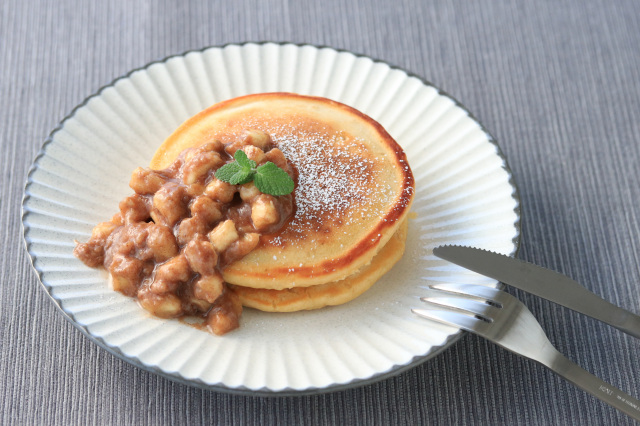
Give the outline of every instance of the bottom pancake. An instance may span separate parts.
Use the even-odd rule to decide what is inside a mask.
[[[239,297],[244,306],[268,312],[290,312],[317,309],[327,306],[338,305],[351,301],[366,291],[379,279],[394,266],[404,253],[407,234],[408,220],[405,219],[390,239],[384,246],[373,258],[371,262],[352,275],[342,280],[314,286],[293,288],[283,290],[263,289],[229,285]]]

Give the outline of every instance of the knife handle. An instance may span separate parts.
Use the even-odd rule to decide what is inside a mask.
[[[571,291],[567,296],[572,295],[571,303],[564,303],[559,299],[557,303],[581,313],[599,320],[608,324],[636,338],[640,338],[640,316],[634,314],[607,301],[572,280],[576,284],[569,287]],[[565,287],[568,283],[563,283]]]
[[[620,314],[622,317],[622,319],[618,325],[614,325],[614,327],[628,334],[640,339],[640,316],[635,315],[623,309],[619,308],[622,312]]]

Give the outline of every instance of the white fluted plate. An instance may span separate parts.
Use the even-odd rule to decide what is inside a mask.
[[[128,362],[182,383],[230,392],[270,395],[312,393],[361,385],[401,372],[437,354],[457,339],[461,331],[413,316],[409,309],[420,306],[419,297],[428,295],[427,285],[444,282],[469,282],[496,286],[495,282],[451,265],[432,256],[432,248],[441,244],[471,245],[513,255],[519,242],[519,203],[507,164],[492,138],[459,104],[423,80],[376,60],[343,51],[306,45],[250,43],[202,49],[156,62],[118,79],[82,103],[53,131],[36,158],[28,178],[23,205],[23,226],[27,248],[42,284],[64,315],[94,342]],[[307,312],[276,314],[245,309],[240,329],[220,338],[175,320],[163,320],[150,316],[131,299],[108,289],[106,272],[86,267],[72,255],[74,240],[87,241],[92,227],[117,211],[119,200],[131,192],[127,183],[134,168],[147,165],[159,144],[188,117],[217,102],[248,93],[283,91],[327,97],[351,105],[380,122],[405,150],[416,179],[416,194],[406,251],[402,260],[367,293],[345,305]]]

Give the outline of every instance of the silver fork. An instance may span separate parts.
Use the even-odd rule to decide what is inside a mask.
[[[438,307],[434,309],[411,309],[419,316],[466,330],[483,337],[512,352],[540,363],[583,390],[640,422],[640,400],[634,398],[596,377],[568,359],[553,347],[537,320],[522,302],[505,292],[484,286],[463,284],[437,284],[429,288],[442,291],[444,295],[425,297],[420,299]]]

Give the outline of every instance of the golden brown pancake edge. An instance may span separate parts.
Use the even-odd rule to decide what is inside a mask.
[[[200,145],[217,136],[225,137],[225,128],[217,134],[207,127],[211,120],[215,121],[217,115],[224,115],[228,111],[239,110],[253,103],[286,101],[293,103],[315,103],[340,114],[347,120],[355,120],[377,136],[378,148],[383,149],[402,188],[395,202],[365,234],[338,255],[330,256],[308,265],[282,265],[269,261],[273,256],[278,257],[279,249],[268,244],[263,245],[243,259],[227,267],[224,272],[225,280],[231,283],[249,287],[279,289],[310,286],[329,283],[348,277],[370,262],[374,255],[386,244],[408,213],[413,196],[413,177],[403,150],[379,124],[359,111],[340,103],[328,99],[285,93],[268,93],[243,96],[218,103],[189,119],[172,134],[158,150],[151,163],[152,168],[159,169],[165,167],[184,147]],[[237,133],[238,128],[232,130]]]
[[[355,299],[369,289],[400,260],[404,253],[409,219],[405,219],[393,236],[373,258],[370,263],[354,274],[342,280],[319,285],[280,290],[252,288],[232,285],[231,287],[239,297],[244,306],[268,312],[291,312],[316,309],[343,304]]]

